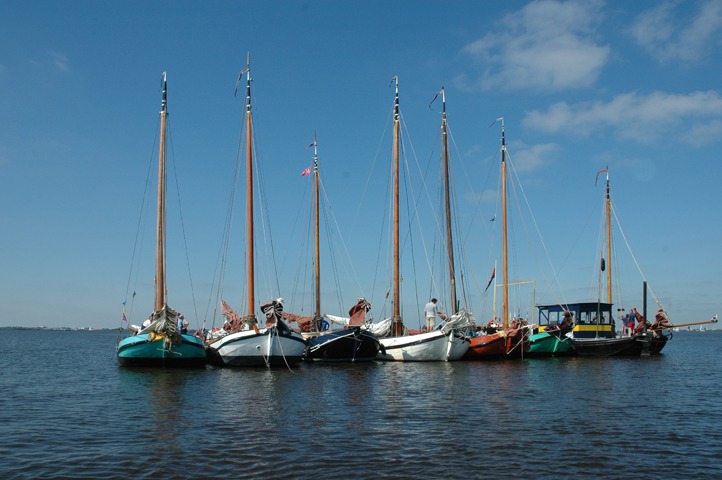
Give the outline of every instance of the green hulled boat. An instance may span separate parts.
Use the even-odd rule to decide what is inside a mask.
[[[166,223],[166,128],[167,106],[167,89],[166,72],[162,77],[162,103],[160,115],[160,129],[156,231],[157,235],[156,248],[155,292],[154,311],[142,328],[136,326],[132,335],[120,340],[117,345],[117,359],[120,367],[204,367],[206,363],[206,353],[205,346],[200,338],[183,333],[179,320],[179,314],[167,305],[165,249],[166,239],[165,227]]]
[[[572,353],[572,344],[571,340],[566,334],[558,330],[551,333],[543,331],[530,335],[529,340],[529,351],[525,354],[528,356],[558,356]]]
[[[573,323],[573,313],[559,306],[539,306],[539,326],[529,338],[530,345],[527,356],[558,356],[573,353],[570,331],[572,331]]]

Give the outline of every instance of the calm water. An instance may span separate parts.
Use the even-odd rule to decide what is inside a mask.
[[[470,478],[722,478],[722,420],[719,361],[722,351],[722,332],[677,333],[659,357],[594,359],[572,358],[494,362],[469,362],[414,364],[303,365],[291,371],[205,369],[193,371],[125,370],[117,367],[114,347],[117,333],[0,330],[4,336],[0,353],[0,478],[327,478],[331,479]]]

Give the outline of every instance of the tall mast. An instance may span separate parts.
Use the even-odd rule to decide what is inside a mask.
[[[502,116],[501,121],[502,128],[501,147],[501,172],[502,194],[502,252],[503,274],[503,303],[502,307],[503,321],[503,326],[506,330],[509,325],[509,316],[508,287],[509,283],[508,272],[508,259],[507,236],[507,198],[506,159],[506,151],[504,125],[504,119]]]
[[[452,235],[452,227],[450,193],[450,178],[448,152],[448,133],[445,102],[445,92],[443,86],[441,90],[442,98],[442,121],[441,125],[442,133],[442,164],[445,200],[446,233],[448,262],[451,296],[451,315],[457,313],[457,300],[456,295],[455,272]]]
[[[318,322],[321,317],[320,280],[320,239],[319,226],[320,222],[319,217],[319,180],[318,163],[317,144],[316,133],[314,130],[314,139],[313,143],[314,149],[314,221],[315,247],[315,307],[313,323],[314,329],[318,329]]]
[[[254,257],[254,228],[253,183],[252,133],[251,92],[250,59],[250,51],[247,56],[247,65],[245,69],[247,84],[246,104],[247,158],[246,172],[247,184],[247,261],[248,315],[255,315]]]
[[[165,249],[166,199],[166,131],[167,105],[167,76],[165,71],[162,75],[162,102],[160,114],[160,129],[159,152],[158,177],[157,212],[157,231],[156,254],[155,293],[155,311],[158,312],[166,305]]]
[[[610,184],[608,169],[607,166],[606,177],[606,192],[605,209],[606,225],[607,229],[606,233],[607,237],[607,302],[612,305],[612,273],[611,250],[611,207]]]
[[[395,90],[393,138],[393,331],[395,336],[399,336],[403,334],[403,326],[400,314],[400,293],[399,252],[399,171],[400,127],[399,94],[398,76],[394,76]]]

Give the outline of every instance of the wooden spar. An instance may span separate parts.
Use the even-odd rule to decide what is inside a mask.
[[[393,332],[394,336],[401,336],[403,333],[403,326],[400,313],[400,274],[399,269],[400,265],[399,254],[399,168],[400,132],[399,93],[398,76],[394,76],[395,88],[396,89],[394,107],[393,148],[393,321]]]
[[[246,167],[247,189],[247,261],[248,315],[252,316],[255,315],[255,292],[254,279],[255,275],[254,262],[254,216],[253,193],[253,170],[252,147],[252,125],[251,100],[250,53],[248,53],[246,70],[247,84],[246,106],[247,140],[247,163]]]
[[[504,125],[504,120],[502,116],[501,121],[502,126],[501,149],[501,166],[502,210],[502,253],[503,275],[504,280],[503,285],[503,302],[502,306],[503,322],[503,327],[506,331],[509,326],[509,298],[508,286],[509,282],[508,275],[507,236],[507,201],[506,158],[506,151]]]
[[[448,152],[448,130],[445,105],[445,92],[443,86],[441,90],[442,98],[442,122],[441,126],[442,132],[442,163],[444,187],[445,203],[446,231],[447,251],[451,296],[451,314],[457,314],[457,305],[454,258],[452,235],[450,191],[450,178]]]
[[[318,330],[318,323],[321,318],[320,281],[320,259],[319,208],[319,180],[318,163],[317,146],[316,133],[314,130],[314,139],[313,143],[314,149],[314,217],[315,251],[315,307],[313,323],[314,330]]]
[[[155,285],[155,312],[159,312],[166,304],[165,249],[166,197],[166,129],[167,107],[167,76],[165,71],[162,75],[162,105],[160,115],[160,130],[159,151],[158,174],[157,215],[157,223],[156,262]]]
[[[668,329],[688,326],[710,324],[718,322],[714,320],[701,321],[676,324],[670,324],[656,327],[649,330],[655,330],[653,331]]]
[[[607,303],[612,304],[612,272],[611,249],[611,232],[612,228],[611,223],[611,206],[610,185],[608,167],[606,167],[606,192],[605,211],[607,231],[606,233],[607,239],[607,266],[606,264],[607,272]]]

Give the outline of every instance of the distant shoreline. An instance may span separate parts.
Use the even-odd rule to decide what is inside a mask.
[[[57,331],[88,331],[95,332],[106,331],[104,332],[113,331],[117,331],[119,332],[127,329],[122,328],[105,328],[83,327],[51,327],[43,326],[37,327],[15,326],[0,326],[0,330],[34,330]]]

